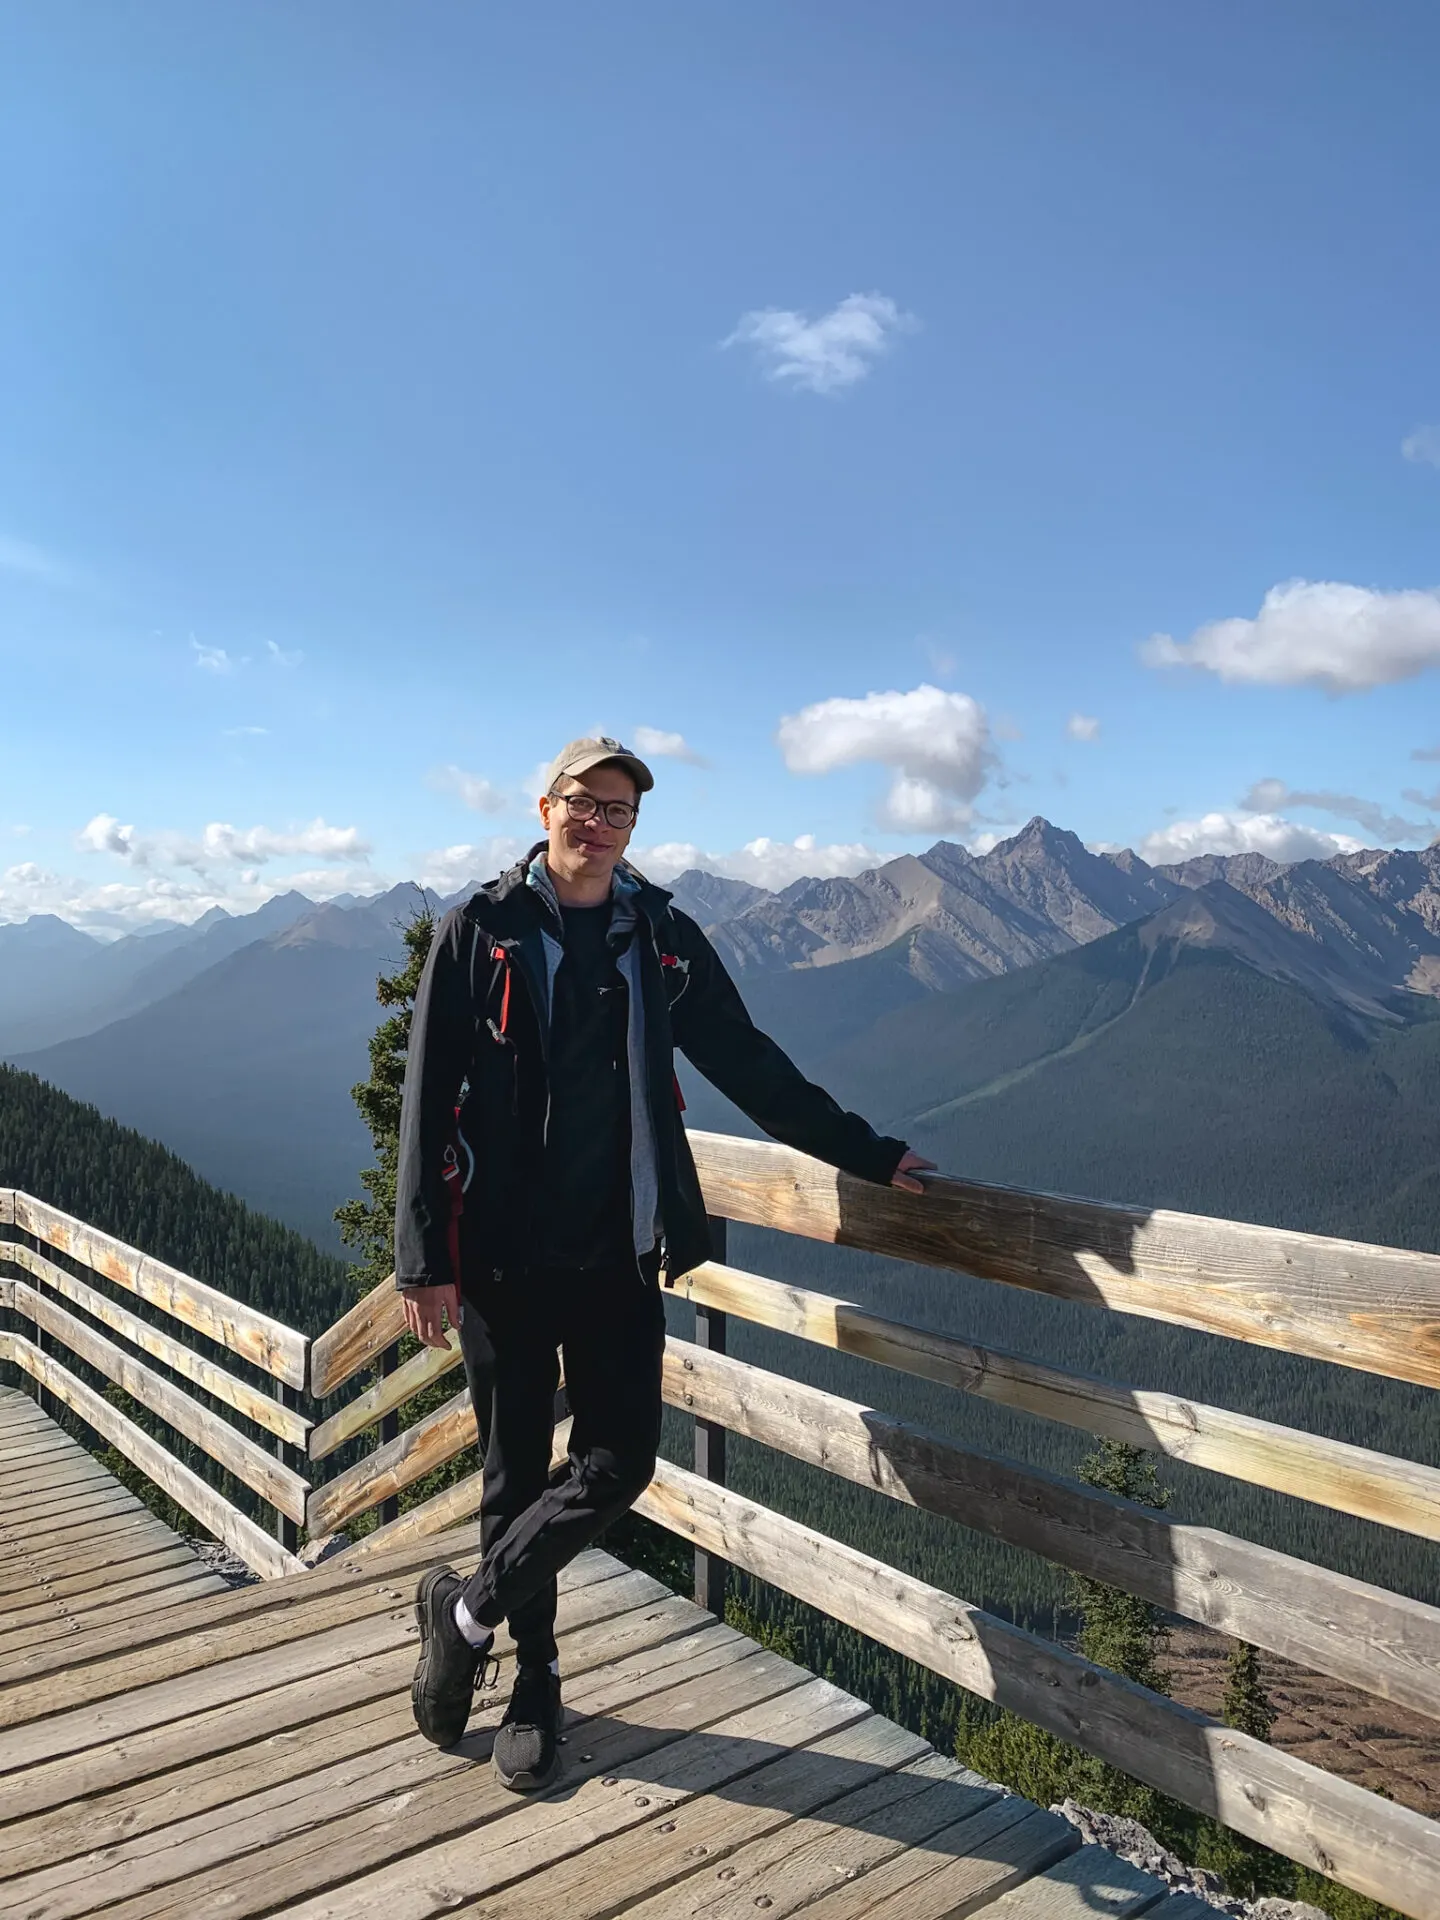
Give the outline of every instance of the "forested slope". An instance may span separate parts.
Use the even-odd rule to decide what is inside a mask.
[[[308,1334],[322,1332],[349,1304],[344,1263],[321,1252],[310,1241],[205,1182],[171,1152],[30,1075],[0,1064],[0,1186],[19,1188],[58,1207]]]

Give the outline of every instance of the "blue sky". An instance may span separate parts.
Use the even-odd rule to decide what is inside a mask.
[[[1157,857],[1256,844],[1290,857],[1344,843],[1426,845],[1440,824],[1440,126],[1434,107],[1440,13],[1426,4],[979,4],[493,5],[264,0],[0,0],[0,686],[0,920],[53,910],[98,927],[254,902],[298,877],[312,893],[487,873],[526,830],[534,768],[571,735],[598,725],[668,747],[637,838],[658,874],[691,857],[766,881],[848,868],[947,836],[978,846],[1040,811],[1096,844],[1135,844]]]

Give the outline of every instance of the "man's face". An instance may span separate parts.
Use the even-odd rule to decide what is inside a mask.
[[[586,797],[599,803],[620,802],[635,806],[639,797],[635,784],[621,766],[601,763],[578,778],[566,777],[559,782],[557,797],[544,796],[540,802],[541,817],[548,836],[548,861],[552,868],[568,878],[608,877],[629,844],[634,825],[617,828],[608,823],[602,810],[596,809],[588,820],[578,819],[567,803],[567,796],[576,796],[583,808]]]

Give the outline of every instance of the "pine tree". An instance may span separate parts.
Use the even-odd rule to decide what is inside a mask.
[[[372,1137],[376,1164],[359,1174],[360,1181],[370,1199],[346,1201],[334,1214],[345,1244],[360,1248],[362,1257],[352,1271],[357,1294],[363,1296],[392,1272],[400,1120],[405,1068],[414,1000],[434,936],[435,920],[427,906],[416,912],[401,931],[408,959],[398,972],[377,978],[377,1001],[393,1011],[379,1026],[369,1042],[370,1078],[352,1088],[352,1097]]]
[[[1070,1797],[1096,1810],[1134,1817],[1163,1839],[1176,1840],[1190,1823],[1185,1812],[1157,1791],[1007,1711],[976,1731],[962,1726],[956,1754],[968,1764],[1046,1806]],[[1075,1574],[1069,1584],[1081,1620],[1076,1646],[1084,1657],[1156,1692],[1167,1693],[1171,1677],[1161,1664],[1169,1633],[1154,1605],[1098,1581]],[[1097,1451],[1082,1463],[1078,1476],[1088,1484],[1151,1508],[1163,1508],[1168,1502],[1150,1455],[1140,1448],[1103,1438]]]
[[[1232,1645],[1222,1706],[1222,1718],[1226,1726],[1268,1743],[1277,1713],[1263,1686],[1256,1649],[1248,1643],[1238,1640]]]
[[[1295,1880],[1295,1865],[1253,1839],[1213,1821],[1206,1822],[1197,1847],[1198,1864],[1222,1875],[1228,1891],[1251,1898],[1292,1893]],[[1220,1716],[1226,1726],[1268,1744],[1277,1713],[1263,1686],[1256,1648],[1238,1639],[1232,1644]]]

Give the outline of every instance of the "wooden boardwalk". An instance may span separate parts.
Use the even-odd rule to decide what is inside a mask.
[[[889,1721],[598,1550],[581,1556],[561,1583],[560,1639],[568,1712],[565,1777],[538,1800],[505,1793],[485,1763],[511,1678],[508,1642],[498,1692],[478,1697],[470,1734],[456,1749],[437,1753],[413,1731],[408,1690],[416,1650],[411,1600],[417,1570],[444,1554],[463,1562],[476,1551],[474,1527],[371,1558],[346,1554],[307,1574],[222,1593],[191,1565],[185,1583],[144,1588],[145,1579],[185,1568],[173,1535],[150,1519],[26,1400],[0,1399],[0,1463],[11,1571],[48,1566],[112,1603],[0,1641],[0,1912],[7,1920],[292,1915],[314,1920],[410,1920],[459,1913],[499,1920],[681,1919],[936,1920],[980,1911],[996,1920],[1078,1920],[1152,1913],[1183,1920],[1214,1913],[1078,1839],[1068,1824],[980,1780]],[[105,1561],[95,1514],[114,1511],[126,1558]],[[34,1535],[42,1507],[69,1521]]]
[[[120,1610],[129,1620],[201,1595],[227,1591],[226,1582],[207,1570],[188,1544],[160,1521],[85,1450],[39,1410],[32,1396],[0,1387],[0,1655],[30,1646],[48,1645]]]

